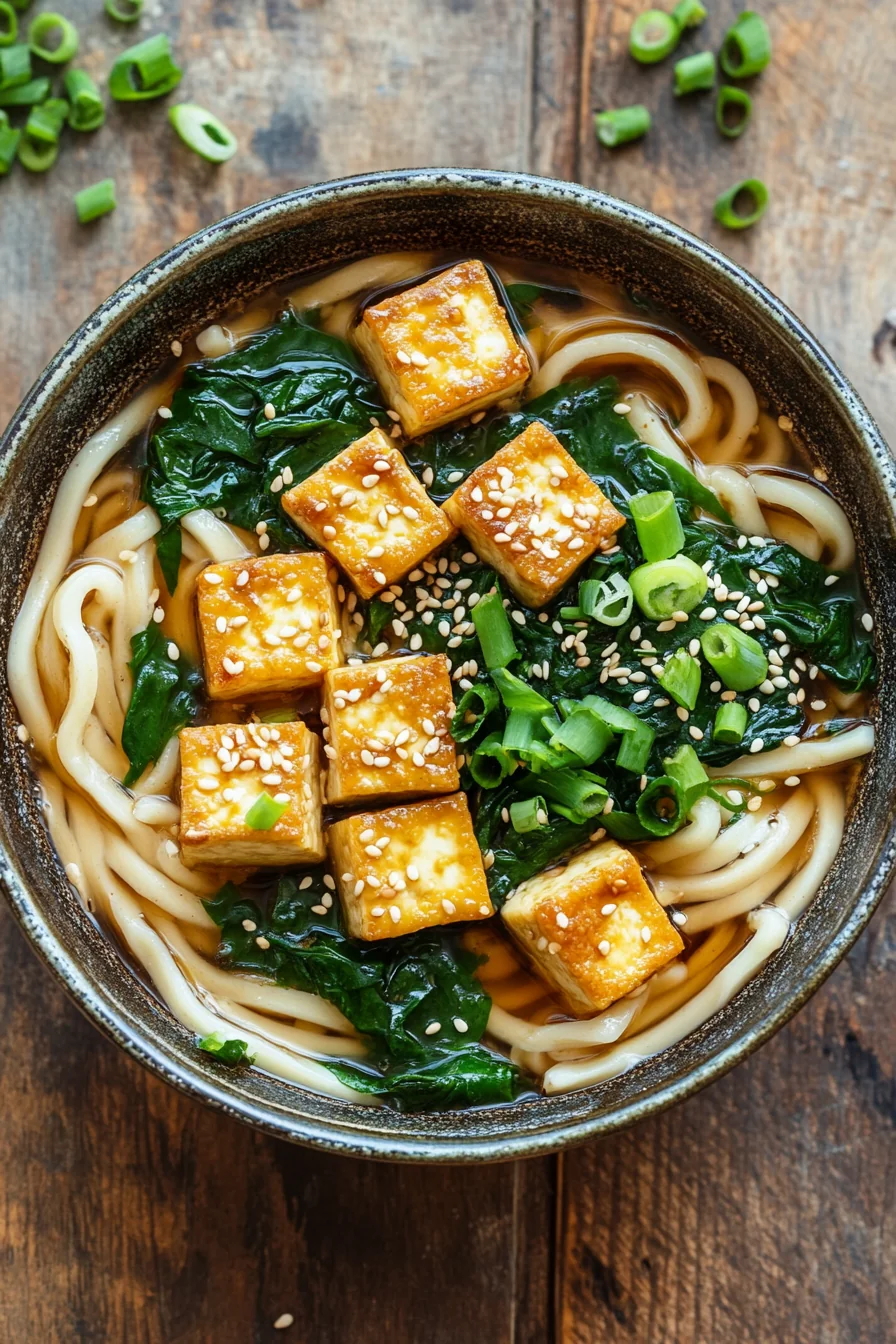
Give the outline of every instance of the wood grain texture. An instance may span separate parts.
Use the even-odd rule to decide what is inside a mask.
[[[254,1344],[279,1338],[310,1344],[467,1344],[747,1344],[879,1344],[896,1337],[893,1193],[896,921],[890,905],[811,1004],[757,1056],[700,1097],[618,1138],[553,1159],[468,1171],[407,1169],[324,1158],[253,1134],[168,1090],[98,1036],[39,967],[5,913],[0,914],[0,1090],[5,1121],[0,1132],[0,1340],[96,1344]],[[892,126],[896,63],[893,1],[768,3],[776,59],[756,84],[755,125],[736,145],[715,135],[710,99],[673,102],[668,65],[643,72],[624,56],[635,0],[198,0],[190,6],[149,0],[145,32],[168,30],[187,67],[182,94],[214,109],[240,133],[241,153],[221,170],[198,161],[168,131],[165,107],[114,108],[101,135],[77,139],[45,181],[18,173],[0,185],[0,248],[9,265],[0,304],[6,338],[0,421],[76,324],[135,268],[197,227],[235,208],[301,183],[371,168],[433,163],[521,168],[584,181],[671,216],[746,263],[804,317],[853,379],[884,427],[896,438],[896,351],[871,359],[871,335],[896,300]],[[768,181],[774,200],[760,230],[729,236],[711,224],[711,202],[722,187],[754,173]],[[98,77],[135,35],[104,20],[99,0],[66,0],[61,7],[81,25],[83,64]],[[655,111],[655,130],[645,143],[609,155],[593,142],[593,111],[642,99]],[[73,223],[71,193],[110,172],[119,180],[119,211],[86,231]],[[713,0],[711,22],[684,49],[715,45],[740,0]],[[271,1325],[286,1310],[297,1320],[282,1336]]]

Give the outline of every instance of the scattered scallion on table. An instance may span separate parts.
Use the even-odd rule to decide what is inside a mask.
[[[45,144],[56,145],[68,115],[69,106],[66,100],[58,98],[52,98],[32,108],[25,126],[25,137]]]
[[[717,198],[714,208],[714,217],[723,227],[733,230],[738,230],[750,227],[762,217],[768,204],[769,196],[768,189],[760,179],[745,179],[731,187]]]
[[[105,108],[98,88],[90,76],[83,70],[74,69],[67,72],[64,79],[64,89],[69,102],[69,124],[74,131],[89,132],[97,129],[105,122]]]
[[[635,19],[630,32],[629,49],[633,58],[641,64],[652,64],[663,60],[673,51],[679,42],[681,30],[671,15],[660,10],[652,9],[641,14]]]
[[[731,78],[747,78],[761,72],[768,65],[771,55],[771,43],[769,31],[764,19],[754,11],[744,11],[725,35],[720,55],[720,60],[724,73]]]
[[[606,110],[595,115],[595,131],[599,142],[609,149],[631,142],[644,136],[651,128],[651,116],[645,105],[636,104],[627,107]]]
[[[18,21],[16,12],[12,5],[6,0],[0,0],[0,47],[7,47],[15,44],[18,34]]]
[[[10,127],[8,117],[4,111],[0,110],[0,175],[6,175],[15,160],[21,135],[20,131]]]
[[[182,76],[182,71],[172,60],[169,37],[165,34],[158,34],[128,49],[118,56],[109,75],[109,87],[112,97],[117,101],[143,101],[163,96],[177,86]]]
[[[128,24],[134,23],[141,17],[144,6],[144,0],[104,0],[104,9],[108,16],[118,22]]]
[[[46,77],[40,77],[22,84],[9,87],[0,86],[0,107],[29,107],[46,100],[50,92],[50,80]]]
[[[215,116],[196,104],[183,103],[169,109],[169,120],[183,142],[198,155],[212,163],[224,163],[237,152],[238,142],[232,132]]]
[[[737,138],[745,131],[752,114],[752,99],[746,91],[730,85],[722,85],[717,92],[715,115],[716,125],[720,133],[727,138]]]
[[[671,17],[680,30],[696,27],[703,23],[707,15],[707,10],[700,0],[680,0],[673,9]]]
[[[27,44],[21,43],[0,48],[0,92],[26,85],[31,79],[31,51]]]
[[[680,97],[695,92],[713,89],[716,77],[716,64],[714,54],[708,50],[681,58],[674,66],[674,95]]]
[[[28,42],[32,53],[50,64],[63,64],[72,59],[78,50],[79,40],[77,28],[64,16],[53,12],[45,12],[36,16],[29,27],[28,34]]]
[[[89,223],[109,213],[116,208],[117,203],[114,179],[105,179],[75,193],[74,200],[78,221],[83,224]]]

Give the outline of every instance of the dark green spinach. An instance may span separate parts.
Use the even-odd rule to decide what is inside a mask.
[[[194,721],[197,715],[204,683],[202,673],[181,656],[176,662],[168,656],[166,639],[157,623],[152,623],[131,639],[132,658],[129,665],[134,677],[133,689],[122,731],[122,747],[131,764],[123,782],[126,787],[133,785],[151,763],[157,761],[168,741],[181,727]]]

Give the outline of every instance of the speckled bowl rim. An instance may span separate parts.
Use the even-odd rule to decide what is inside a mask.
[[[84,973],[40,913],[10,854],[0,848],[0,885],[31,946],[86,1015],[133,1058],[182,1092],[266,1133],[334,1153],[387,1160],[450,1164],[498,1161],[547,1153],[621,1130],[695,1094],[751,1054],[791,1018],[817,990],[857,940],[884,895],[896,866],[896,842],[892,824],[879,849],[874,869],[835,936],[809,964],[789,997],[722,1049],[673,1080],[600,1115],[546,1122],[540,1129],[517,1134],[496,1124],[494,1134],[453,1139],[425,1134],[427,1116],[416,1116],[417,1134],[379,1134],[364,1126],[364,1108],[357,1109],[357,1124],[335,1126],[272,1104],[259,1104],[199,1076],[126,1018],[101,987]],[[733,282],[813,367],[813,371],[842,408],[864,444],[872,467],[896,514],[896,479],[893,462],[881,433],[849,381],[795,315],[748,271],[682,227],[626,202],[575,184],[521,173],[445,168],[380,171],[313,185],[254,204],[196,232],[142,268],[87,318],[40,375],[10,422],[0,444],[0,481],[15,453],[74,370],[95,354],[109,334],[151,295],[174,283],[197,259],[269,226],[273,232],[310,209],[350,200],[362,206],[381,193],[409,195],[438,188],[473,193],[512,193],[580,210],[677,248],[707,275]]]

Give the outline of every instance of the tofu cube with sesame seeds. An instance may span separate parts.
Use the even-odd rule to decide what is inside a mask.
[[[321,809],[319,740],[301,721],[268,726],[260,724],[234,725],[220,724],[183,728],[180,733],[181,776],[180,780],[181,818],[179,835],[183,862],[187,865],[263,866],[321,862],[325,856]],[[285,808],[270,830],[254,829],[246,823],[246,814],[264,793]]]
[[[470,259],[365,309],[353,336],[392,408],[399,416],[406,436],[415,437],[520,393],[530,373],[528,358],[516,339],[483,263]]]
[[[534,420],[523,432],[472,473],[442,507],[452,522],[460,529],[480,558],[499,572],[515,594],[527,607],[540,608],[559,592],[583,562],[614,535],[626,521],[544,424]]]
[[[517,943],[546,980],[563,995],[576,1015],[596,1014],[635,989],[683,951],[683,940],[647,884],[635,855],[609,839],[573,856],[565,866],[550,869],[522,883],[502,908],[503,920]]]
[[[326,839],[349,934],[368,941],[399,936],[425,928],[488,918],[494,913],[465,794],[457,793],[444,797],[346,817],[329,826]]]
[[[275,555],[210,565],[202,571],[197,581],[198,620],[208,694],[212,700],[248,700],[274,692],[289,691],[320,684],[327,670],[342,663],[340,622],[335,594],[328,575],[327,556],[310,552]]]
[[[391,658],[332,670],[324,678],[323,713],[327,772],[326,799],[331,804],[347,804],[369,800],[449,793],[459,789],[456,749],[450,730],[454,709],[449,665],[445,655]]]
[[[332,555],[348,575],[361,597],[368,598],[404,577],[422,559],[453,536],[455,529],[441,509],[433,502],[386,435],[377,428],[355,442],[310,477],[281,497],[285,511],[314,541]]]

